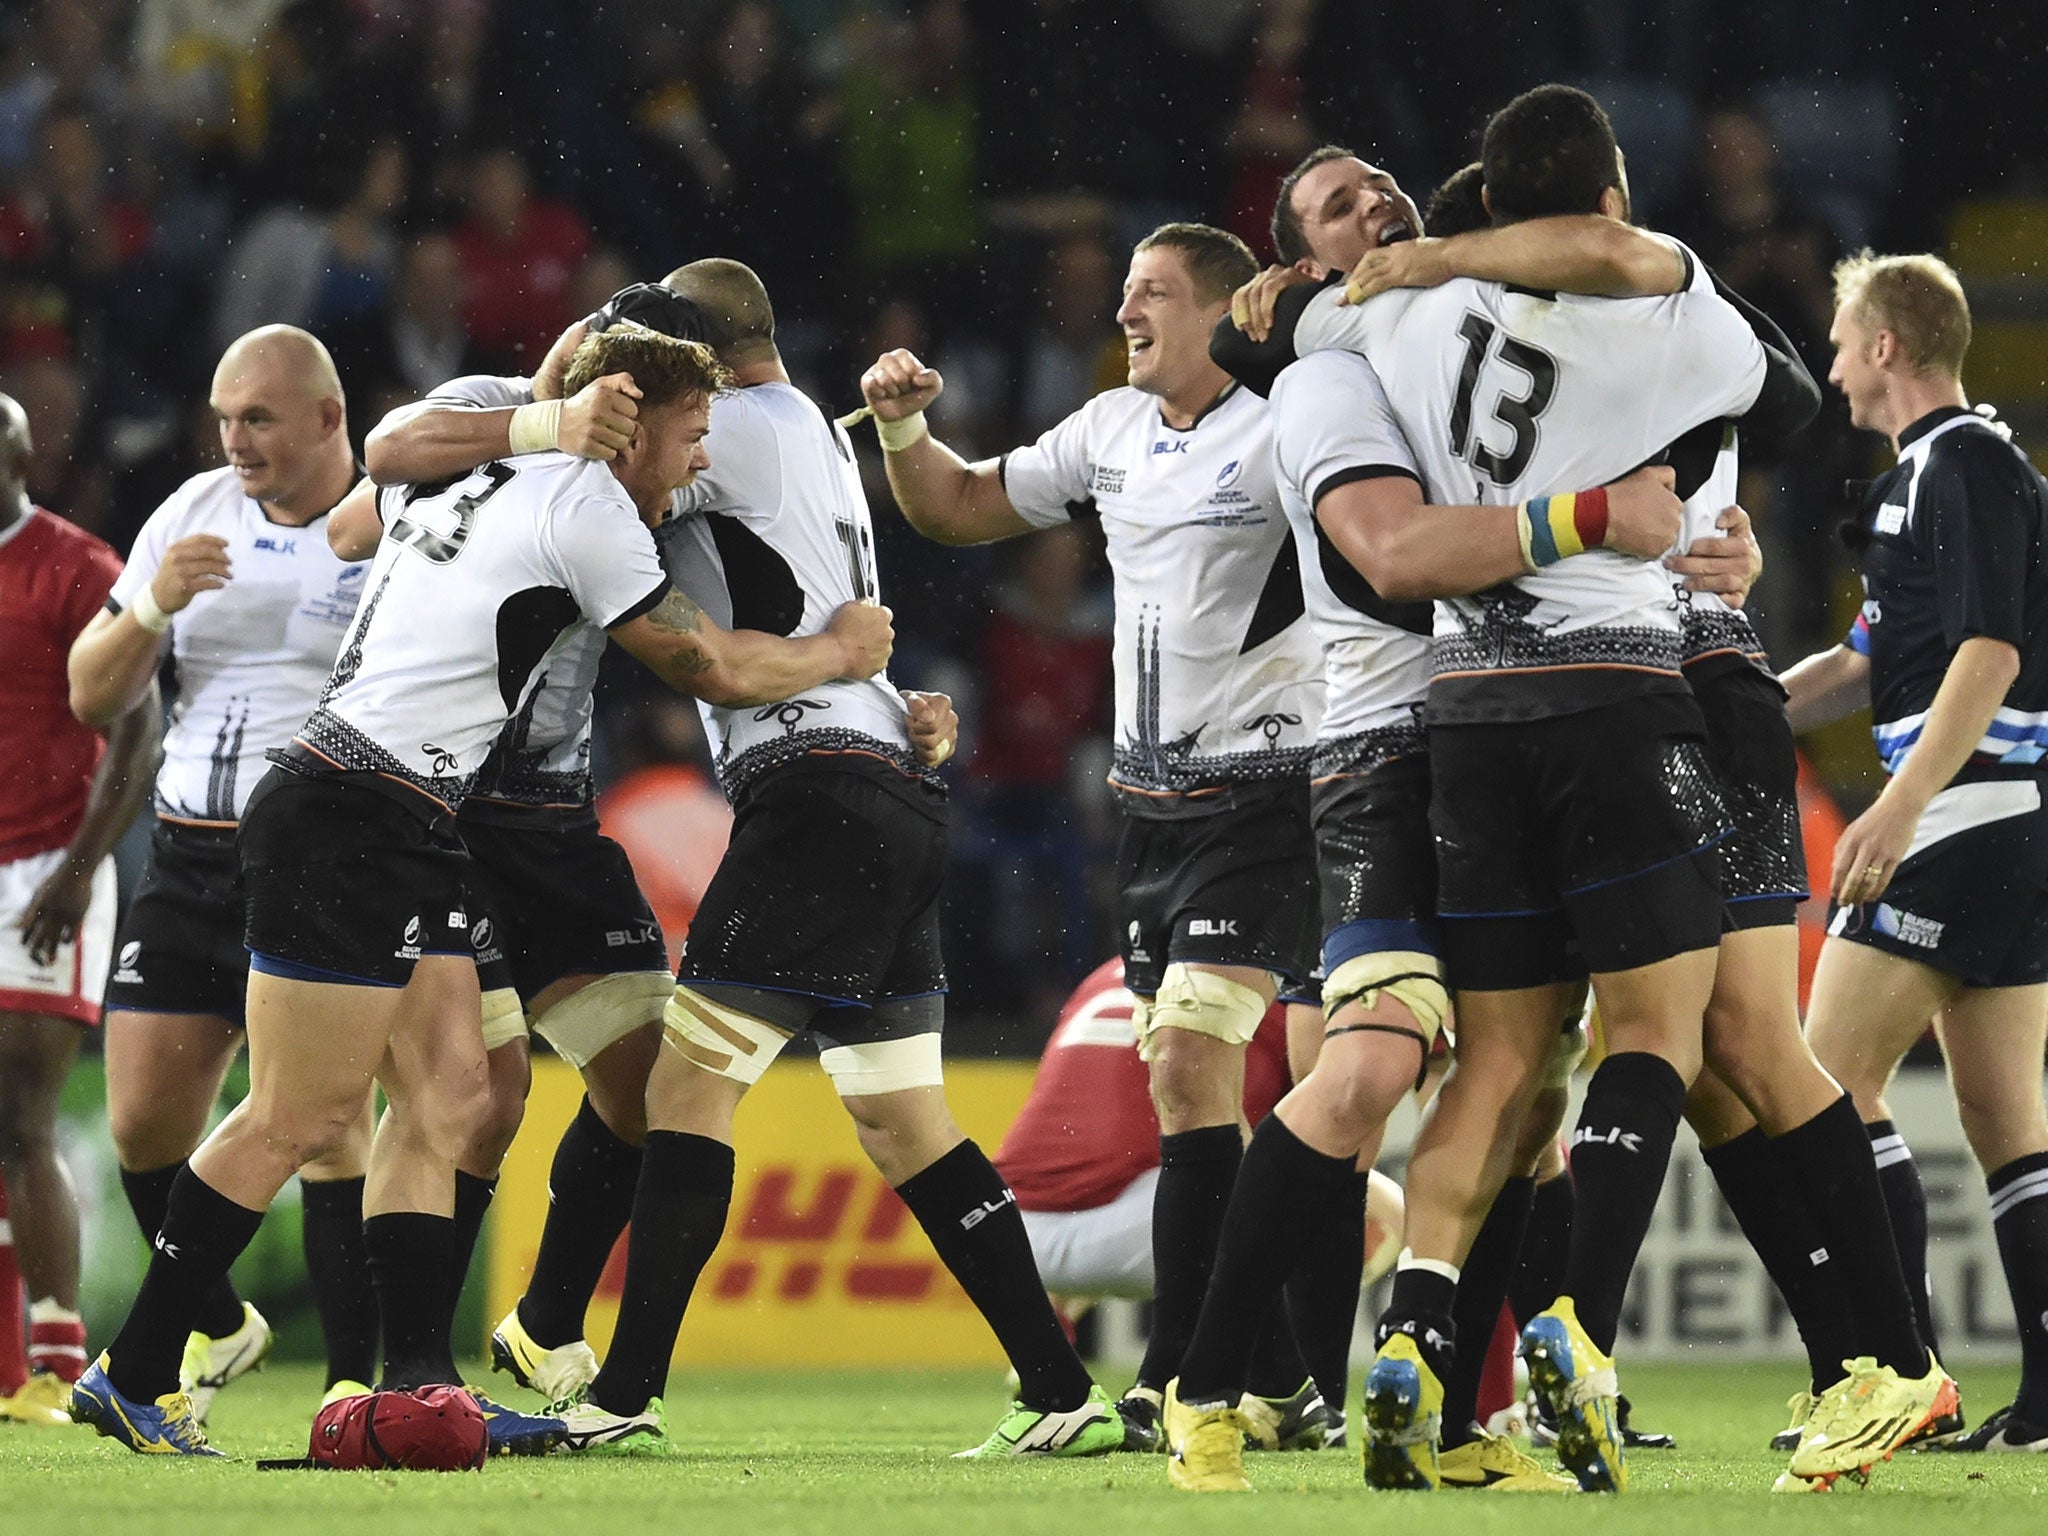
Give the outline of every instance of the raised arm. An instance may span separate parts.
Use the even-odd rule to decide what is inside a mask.
[[[1689,277],[1687,259],[1671,242],[1595,213],[1533,219],[1440,239],[1418,239],[1369,250],[1350,273],[1340,304],[1355,304],[1395,287],[1433,287],[1458,276],[1556,292],[1615,297],[1646,297],[1677,293]]]
[[[152,676],[137,699],[106,727],[106,748],[91,784],[83,819],[58,864],[33,895],[19,924],[26,948],[39,964],[50,964],[59,946],[75,935],[89,905],[95,873],[149,797],[161,753],[162,718],[159,693]]]
[[[870,603],[847,603],[836,611],[823,634],[790,640],[755,631],[722,629],[682,592],[671,590],[654,609],[609,629],[611,637],[675,689],[715,705],[739,707],[776,703],[830,680],[870,678],[885,667],[894,642],[890,609]]]
[[[200,592],[223,587],[232,576],[225,540],[213,535],[194,534],[170,544],[156,573],[126,609],[99,611],[73,643],[66,663],[71,710],[79,720],[104,732],[139,703],[154,681],[170,620]]]
[[[1013,537],[1033,530],[1010,501],[996,459],[970,464],[930,434],[922,413],[943,392],[943,378],[904,349],[884,354],[861,378],[862,393],[876,420],[891,490],[908,523],[924,536],[945,545],[968,546]]]
[[[341,560],[353,562],[373,556],[381,541],[383,528],[376,504],[377,484],[365,477],[328,514],[326,537],[331,551]]]
[[[1316,501],[1315,518],[1339,550],[1382,597],[1395,602],[1462,596],[1484,590],[1590,548],[1603,548],[1645,559],[1656,559],[1669,549],[1682,527],[1683,505],[1672,492],[1674,474],[1668,467],[1652,466],[1592,493],[1536,498],[1520,505],[1447,507],[1428,504],[1421,484],[1404,474],[1392,473],[1348,481],[1325,490]]]
[[[437,405],[429,401],[394,409],[371,432],[365,442],[365,463],[376,484],[427,483],[452,478],[493,460],[534,452],[557,451],[608,461],[629,443],[636,428],[640,390],[626,373],[597,378],[569,400],[551,399],[495,408]]]

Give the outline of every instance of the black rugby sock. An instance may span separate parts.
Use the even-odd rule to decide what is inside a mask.
[[[517,1309],[520,1323],[534,1343],[550,1349],[584,1338],[586,1310],[631,1214],[642,1160],[641,1149],[617,1137],[586,1098],[558,1145],[549,1173],[549,1205],[531,1278]]]
[[[1329,1408],[1341,1412],[1346,1404],[1351,1344],[1359,1310],[1365,1255],[1367,1176],[1353,1168],[1287,1281],[1284,1294],[1294,1334],[1309,1371]]]
[[[662,1395],[678,1331],[699,1277],[721,1240],[732,1200],[735,1165],[734,1148],[714,1139],[681,1132],[650,1131],[645,1147],[631,1215],[632,1226],[624,1291],[611,1347],[589,1393],[590,1401],[611,1413],[633,1415],[643,1412],[651,1398]]]
[[[454,1219],[457,1244],[451,1261],[449,1308],[451,1319],[459,1306],[483,1222],[493,1198],[498,1181],[496,1177],[485,1179],[457,1169],[455,1175]]]
[[[377,1385],[381,1390],[409,1390],[432,1384],[459,1384],[460,1377],[452,1358],[453,1297],[448,1278],[459,1247],[455,1220],[424,1212],[396,1212],[367,1216],[363,1225],[364,1243],[378,1305],[384,1353],[384,1371]]]
[[[1669,1062],[1649,1052],[1625,1052],[1607,1057],[1590,1080],[1572,1145],[1572,1164],[1578,1199],[1563,1291],[1575,1301],[1578,1320],[1593,1344],[1604,1353],[1612,1353],[1627,1284],[1659,1198],[1685,1096],[1685,1082]]]
[[[1798,1229],[1809,1236],[1809,1251],[1825,1251],[1854,1319],[1856,1346],[1845,1358],[1867,1354],[1911,1379],[1923,1376],[1929,1368],[1912,1295],[1901,1269],[1873,1156],[1851,1096],[1846,1093],[1806,1123],[1771,1139],[1781,1182],[1803,1200],[1805,1218]]]
[[[1234,1402],[1247,1388],[1262,1396],[1291,1396],[1308,1374],[1279,1303],[1282,1287],[1333,1207],[1343,1198],[1354,1173],[1354,1160],[1326,1156],[1304,1143],[1274,1113],[1263,1119],[1242,1159],[1216,1246],[1214,1264],[1190,1341],[1178,1367],[1180,1401],[1194,1403]],[[1262,1331],[1272,1336],[1263,1349],[1258,1383],[1250,1381],[1254,1346]]]
[[[1872,1146],[1900,1270],[1914,1302],[1919,1335],[1929,1350],[1940,1353],[1932,1312],[1931,1283],[1928,1268],[1929,1221],[1925,1191],[1910,1148],[1890,1120],[1868,1122],[1863,1126]]]
[[[1701,1154],[1728,1208],[1787,1305],[1807,1355],[1812,1389],[1817,1394],[1842,1378],[1841,1361],[1858,1354],[1852,1308],[1842,1285],[1842,1263],[1823,1243],[1795,1183],[1788,1180],[1779,1156],[1760,1126]],[[1889,1224],[1878,1227],[1879,1240],[1890,1244]]]
[[[1413,1263],[1396,1269],[1389,1303],[1375,1331],[1375,1347],[1383,1347],[1398,1332],[1413,1337],[1425,1362],[1442,1384],[1455,1373],[1457,1355],[1456,1326],[1453,1318],[1458,1280]],[[1470,1349],[1484,1356],[1486,1339],[1473,1340]]]
[[[1069,1411],[1086,1402],[1094,1383],[1061,1326],[1044,1289],[1014,1195],[975,1142],[967,1139],[895,1188],[943,1261],[988,1323],[1020,1378],[1019,1400],[1036,1411]]]
[[[1462,1266],[1452,1309],[1455,1337],[1473,1341],[1473,1346],[1458,1353],[1449,1374],[1443,1378],[1442,1448],[1449,1449],[1470,1441],[1489,1348],[1516,1265],[1534,1198],[1534,1178],[1526,1176],[1507,1179],[1501,1188]]]
[[[146,1241],[152,1244],[162,1229],[172,1186],[187,1164],[182,1160],[161,1168],[139,1172],[122,1169],[120,1175],[123,1191]],[[200,1300],[195,1329],[214,1338],[224,1337],[240,1329],[245,1318],[241,1299],[225,1272]]]
[[[321,1181],[308,1180],[302,1173],[303,1250],[324,1341],[328,1386],[343,1380],[369,1383],[376,1373],[379,1336],[379,1312],[363,1232],[363,1195],[366,1181],[360,1177]]]
[[[1509,1287],[1509,1304],[1518,1328],[1546,1308],[1561,1294],[1576,1206],[1576,1189],[1569,1169],[1536,1184],[1518,1265]]]
[[[180,1361],[203,1301],[257,1234],[264,1212],[243,1208],[210,1186],[187,1166],[175,1178],[147,1272],[127,1319],[108,1348],[112,1381],[124,1397],[147,1403],[178,1390]]]
[[[2048,1151],[2017,1158],[1991,1174],[1987,1180],[1995,1234],[2018,1327],[2022,1359],[2021,1382],[2012,1411],[2015,1418],[2034,1425],[2048,1424]]]
[[[1151,1333],[1136,1384],[1161,1392],[1178,1372],[1200,1314],[1243,1150],[1238,1126],[1234,1123],[1161,1136],[1160,1176],[1155,1191],[1152,1222],[1155,1287]]]

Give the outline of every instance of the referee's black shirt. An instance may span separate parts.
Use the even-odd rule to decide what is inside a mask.
[[[1847,642],[1871,659],[1872,720],[1879,756],[1894,773],[1920,736],[1928,710],[1963,640],[1980,635],[2013,644],[2020,656],[2020,672],[1979,747],[1956,781],[2048,771],[2048,490],[2048,480],[1993,426],[1966,408],[1945,406],[1922,417],[1899,435],[1899,464],[1871,485],[1854,527],[1861,550],[1866,601]]]

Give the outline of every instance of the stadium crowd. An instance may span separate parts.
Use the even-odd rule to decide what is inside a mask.
[[[0,524],[23,758],[4,870],[19,918],[0,1031],[35,1372],[0,1415],[89,1425],[137,1453],[206,1456],[210,1396],[261,1361],[271,1332],[227,1276],[289,1179],[321,1210],[329,1389],[314,1435],[357,1433],[388,1393],[415,1393],[473,1451],[668,1454],[663,1389],[678,1330],[732,1211],[736,1108],[788,1041],[809,1037],[866,1153],[1005,1349],[1018,1398],[973,1457],[1164,1450],[1175,1487],[1246,1492],[1244,1452],[1338,1443],[1370,1168],[1395,1107],[1433,1091],[1406,1174],[1401,1249],[1356,1420],[1371,1487],[1623,1492],[1632,1447],[1613,1351],[1682,1116],[1809,1352],[1778,1489],[1822,1492],[1911,1446],[2048,1451],[2048,1134],[2038,1079],[2048,978],[2048,483],[1962,382],[1971,310],[1940,259],[1840,254],[1900,214],[1845,176],[1801,200],[1770,163],[1802,104],[1888,122],[1909,97],[1877,70],[1842,85],[1847,12],[1725,29],[1684,69],[1666,31],[1562,6],[1523,64],[1570,42],[1617,109],[1556,82],[1515,93],[1421,212],[1394,173],[1317,133],[1321,69],[1358,66],[1391,37],[1314,4],[981,12],[952,3],[807,20],[746,2],[701,17],[708,56],[626,7],[598,19],[673,46],[524,100],[494,82],[581,53],[544,7],[151,6],[125,16],[47,7],[25,37],[0,389]],[[1041,1006],[1090,961],[1097,871],[1111,871],[1121,990],[1071,1004],[1062,1032],[1137,1056],[1157,1123],[1149,1189],[1108,1222],[1048,1222],[950,1117],[940,1057],[949,973]],[[1970,1427],[1930,1322],[1924,1194],[1885,1097],[1898,1060],[1933,1026],[1986,1184],[2025,1359],[2016,1401]],[[451,1316],[527,1092],[530,1033],[581,1073],[587,1096],[556,1151],[538,1261],[492,1338],[494,1363],[549,1404],[527,1413],[458,1386]],[[127,1319],[89,1365],[46,1120],[105,975],[110,1109],[126,1195],[154,1252]],[[690,698],[735,819],[677,959],[595,799],[614,763],[663,735]],[[1803,1022],[1795,910],[1808,894],[1792,737],[1867,707],[1887,782],[1814,876],[1833,914]],[[1089,1376],[1042,1281],[1052,1231],[1155,1295],[1146,1359],[1120,1400]],[[1001,100],[1018,58],[1070,79],[1076,35],[1137,55],[1219,114],[1094,121],[1084,82],[1017,148],[1052,92]],[[1516,1327],[1559,1476],[1498,1433],[1485,1410]],[[1643,53],[1701,109],[1691,192],[1628,83]],[[1842,540],[1865,599],[1843,637],[1816,535],[1846,470],[1869,467]],[[1471,141],[1337,86],[1350,128],[1460,161]],[[117,915],[110,853],[154,777],[154,827],[138,896]],[[582,1335],[599,1269],[631,1223],[620,1320],[601,1364]],[[978,869],[984,929],[943,954],[948,868]],[[152,149],[147,198],[95,168],[123,132]],[[245,1036],[251,1091],[209,1134],[206,1111]],[[193,316],[210,316],[204,417],[190,409]],[[1597,1024],[1600,1048],[1562,1157],[1566,1092]],[[963,835],[949,852],[947,762],[965,744]],[[1525,1244],[1542,1187],[1564,1184],[1571,1214]],[[1248,1046],[1293,1086],[1247,1101]],[[1134,1206],[1150,1205],[1149,1277],[1130,1259]],[[1761,538],[1792,557],[1770,593]]]

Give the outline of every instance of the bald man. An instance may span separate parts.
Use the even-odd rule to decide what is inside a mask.
[[[24,479],[32,445],[26,416],[16,401],[0,394],[0,722],[0,990],[0,1163],[21,1274],[31,1303],[30,1378],[13,1397],[0,1399],[0,1419],[63,1425],[70,1386],[85,1365],[83,1324],[77,1311],[80,1261],[77,1201],[55,1145],[56,1105],[85,1028],[97,1025],[117,900],[110,850],[138,809],[153,763],[160,716],[150,678],[102,722],[106,736],[72,718],[66,706],[65,652],[104,600],[120,569],[119,558],[102,541],[30,503]]]
[[[323,344],[298,328],[272,325],[232,343],[215,371],[211,395],[228,464],[189,479],[149,517],[106,604],[70,650],[71,707],[88,724],[108,721],[151,683],[168,652],[181,688],[154,794],[155,821],[147,870],[119,932],[105,1020],[109,1119],[128,1200],[146,1240],[160,1231],[171,1186],[200,1140],[242,1037],[248,963],[235,839],[241,814],[266,762],[314,708],[363,589],[367,567],[333,555],[323,525],[356,476],[339,379]],[[378,1322],[360,1236],[368,1120],[341,1147],[302,1171],[307,1258],[327,1346],[329,1387],[360,1387],[374,1372]],[[224,1277],[204,1298],[181,1375],[202,1420],[218,1388],[261,1363],[272,1339],[269,1326]]]

